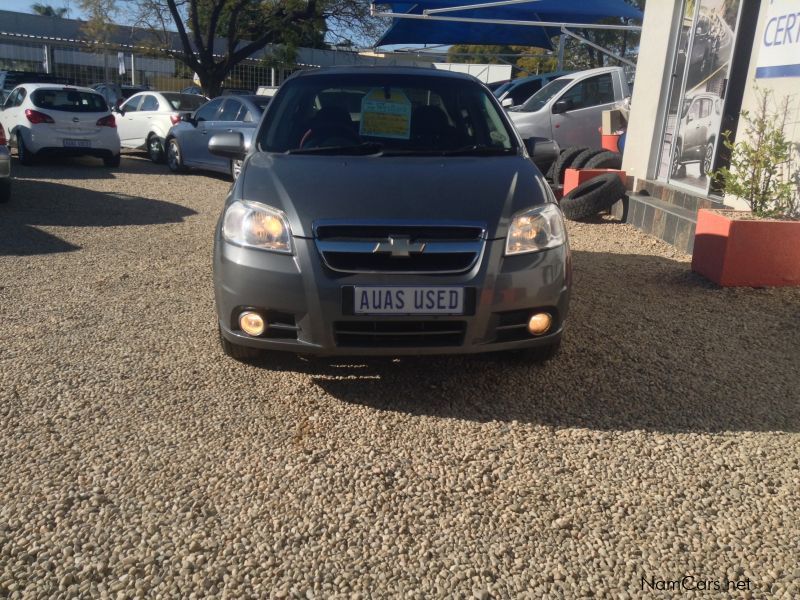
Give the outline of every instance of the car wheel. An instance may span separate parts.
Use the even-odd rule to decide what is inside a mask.
[[[232,179],[233,179],[234,183],[238,178],[241,172],[243,161],[238,159],[234,159],[236,160],[231,160],[230,170]]]
[[[610,207],[618,200],[625,196],[625,187],[617,174],[610,173],[590,179],[578,186],[560,200],[560,206],[565,218],[572,220],[580,220],[593,216]]]
[[[11,178],[4,178],[0,180],[0,203],[5,203],[9,201],[11,196]]]
[[[148,138],[147,143],[148,156],[152,162],[157,163],[163,162],[164,156],[164,152],[162,143],[159,137],[152,133]]]
[[[25,144],[23,138],[18,132],[15,137],[16,138],[17,152],[18,159],[20,164],[28,166],[34,163],[35,154],[29,151]]]
[[[681,145],[681,141],[679,138],[675,143],[673,147],[672,154],[672,159],[670,169],[670,177],[677,177],[682,176],[681,173],[683,168],[683,164],[681,162],[681,153],[680,149]]]
[[[176,173],[185,172],[186,168],[183,162],[181,149],[177,139],[173,138],[168,140],[167,147],[167,163],[170,170]]]
[[[114,168],[119,168],[121,161],[121,157],[120,153],[115,155],[103,157],[103,162],[105,167]]]
[[[218,330],[218,334],[221,347],[226,356],[242,361],[254,360],[262,356],[262,351],[258,349],[246,346],[237,345],[232,343],[223,337],[221,331]]]
[[[711,173],[711,171],[713,164],[714,140],[712,139],[707,143],[703,160],[702,165],[703,169],[703,175],[707,175]]]

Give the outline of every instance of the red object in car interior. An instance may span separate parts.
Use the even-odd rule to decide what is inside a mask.
[[[176,126],[181,120],[181,116],[178,114],[174,114],[170,116],[171,123]]]
[[[54,120],[48,115],[32,109],[26,109],[25,112],[26,117],[31,124],[54,123]]]
[[[7,140],[3,126],[0,123],[0,146],[6,146],[7,144]]]
[[[107,115],[107,116],[100,118],[95,125],[100,126],[105,126],[115,128],[117,127],[114,115]]]

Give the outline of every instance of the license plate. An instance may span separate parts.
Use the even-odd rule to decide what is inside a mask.
[[[63,139],[63,146],[66,147],[87,148],[91,147],[91,143],[89,140],[71,139]]]
[[[433,315],[438,314],[459,315],[464,313],[464,289],[455,287],[376,287],[370,286],[366,287],[354,286],[354,314],[416,314]]]

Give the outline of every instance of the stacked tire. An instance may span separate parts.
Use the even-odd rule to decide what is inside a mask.
[[[618,175],[614,173],[608,173],[591,179],[576,187],[561,199],[560,206],[565,218],[572,220],[582,220],[593,216],[609,208],[615,203],[626,195],[625,187]]]

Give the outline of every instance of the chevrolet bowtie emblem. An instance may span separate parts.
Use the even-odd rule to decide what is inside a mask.
[[[411,242],[410,238],[406,236],[401,236],[397,237],[389,237],[388,240],[377,243],[372,253],[390,253],[392,257],[408,257],[412,254],[419,254],[424,252],[426,244],[422,242]]]

